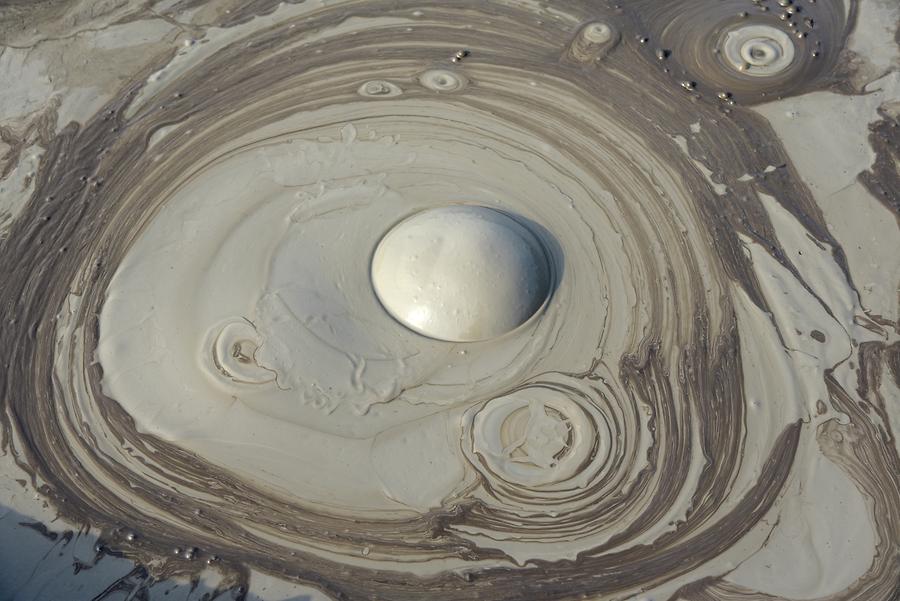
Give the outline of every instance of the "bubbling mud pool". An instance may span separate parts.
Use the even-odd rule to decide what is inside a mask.
[[[99,533],[93,562],[113,555],[139,566],[96,596],[148,594],[165,579],[218,577],[210,596],[247,596],[251,571],[335,599],[896,599],[900,592],[900,517],[898,284],[898,58],[866,40],[879,32],[896,48],[891,3],[753,0],[604,3],[458,2],[172,2],[91,13],[49,3],[6,9],[4,27],[50,32],[39,41],[19,32],[0,57],[24,73],[4,106],[4,216],[0,223],[0,277],[4,307],[3,449],[28,490],[66,521]],[[42,50],[87,35],[112,79]]]

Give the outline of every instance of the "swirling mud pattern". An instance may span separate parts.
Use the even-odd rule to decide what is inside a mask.
[[[525,2],[310,2],[295,4],[252,2],[220,12],[206,35],[137,69],[89,119],[48,124],[30,195],[0,236],[3,446],[62,517],[101,533],[96,552],[129,558],[159,580],[215,570],[224,576],[217,594],[245,595],[251,570],[312,587],[333,599],[791,599],[890,600],[900,596],[900,467],[895,436],[900,355],[895,314],[863,306],[844,250],[773,128],[755,106],[810,93],[855,94],[844,49],[859,8],[832,2],[707,0],[537,3]],[[436,279],[419,287],[390,278],[378,289],[380,243],[446,218],[446,236],[498,231],[529,257],[527,265],[477,245],[461,269],[496,285],[484,322],[458,313],[484,290],[442,292]],[[896,117],[884,112],[871,132],[875,156],[863,184],[894,220],[898,213]],[[453,320],[391,307],[403,285],[444,307]],[[511,289],[503,273],[524,272]]]

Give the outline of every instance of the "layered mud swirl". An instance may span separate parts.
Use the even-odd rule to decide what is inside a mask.
[[[234,9],[219,31],[135,77],[87,123],[68,123],[50,138],[29,199],[0,242],[5,368],[2,372],[4,443],[64,516],[102,531],[98,552],[123,554],[162,576],[195,573],[210,563],[228,576],[223,587],[244,587],[249,568],[308,584],[340,599],[624,599],[655,589],[674,599],[773,599],[766,582],[725,578],[788,523],[788,506],[809,501],[811,520],[836,519],[816,509],[810,474],[828,469],[862,495],[875,536],[862,572],[823,598],[872,600],[897,598],[900,462],[882,391],[900,372],[894,323],[866,315],[850,278],[844,255],[768,123],[750,109],[754,102],[836,86],[851,15],[835,2],[723,1],[604,3],[344,2]],[[415,333],[385,311],[371,283],[372,254],[395,225],[425,210],[474,205],[512,216],[545,250],[550,288],[511,325],[473,342],[453,342]]]

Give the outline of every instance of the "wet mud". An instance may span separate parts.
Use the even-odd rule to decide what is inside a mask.
[[[333,599],[767,599],[891,600],[900,595],[900,462],[896,434],[900,419],[896,237],[884,236],[885,253],[865,224],[842,227],[824,193],[841,153],[802,154],[766,108],[796,101],[798,114],[826,106],[804,98],[879,98],[875,119],[823,110],[808,139],[827,138],[830,119],[856,122],[866,147],[846,151],[871,158],[849,177],[870,222],[897,229],[897,68],[881,70],[878,91],[855,76],[870,65],[850,44],[865,4],[820,1],[446,2],[367,2],[168,3],[161,7],[125,6],[92,18],[52,3],[0,7],[8,61],[65,63],[48,40],[118,31],[148,36],[142,51],[108,48],[90,68],[95,92],[50,94],[42,74],[17,86],[0,123],[5,199],[0,224],[2,446],[38,493],[65,520],[99,532],[97,552],[134,561],[140,577],[192,579],[211,569],[222,578],[211,595],[245,596],[251,570],[310,587]],[[424,337],[400,325],[379,303],[368,272],[377,244],[397,223],[421,211],[456,204],[480,205],[514,216],[543,243],[554,279],[552,293],[533,319],[493,339],[453,343]],[[54,527],[21,519],[26,528],[55,539]]]

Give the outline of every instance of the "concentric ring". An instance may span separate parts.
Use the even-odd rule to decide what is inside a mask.
[[[526,4],[347,3],[294,5],[230,30],[133,81],[89,123],[65,128],[52,140],[29,203],[2,241],[3,280],[16,300],[16,320],[2,328],[2,343],[9,351],[3,434],[64,516],[101,528],[107,547],[167,575],[199,573],[199,558],[215,558],[229,585],[242,582],[251,568],[317,587],[338,599],[626,598],[662,586],[704,591],[762,547],[801,458],[818,452],[810,411],[824,388],[835,407],[851,406],[832,377],[795,369],[796,356],[782,351],[772,316],[783,301],[770,286],[795,276],[751,173],[786,162],[784,151],[756,114],[724,107],[715,92],[747,102],[819,86],[838,52],[813,62],[811,37],[792,39],[768,17],[745,18],[700,2],[608,9],[589,2],[540,11]],[[547,278],[521,315],[489,336],[420,336],[387,312],[368,270],[381,240],[404,218],[449,206],[475,206],[515,218],[545,256]],[[785,178],[773,184],[798,226],[822,248],[836,248],[800,180]],[[817,35],[837,48],[844,34],[840,12],[816,7]],[[759,383],[771,377],[795,395],[780,399]],[[871,586],[888,586],[896,569],[885,563]],[[711,17],[685,35],[684,18]],[[871,491],[877,479],[860,476],[861,488]]]

